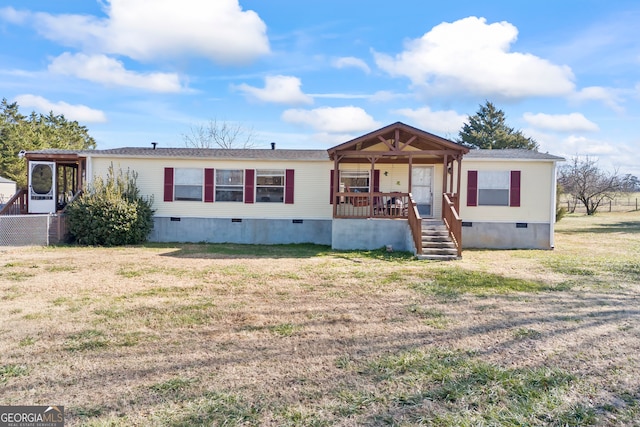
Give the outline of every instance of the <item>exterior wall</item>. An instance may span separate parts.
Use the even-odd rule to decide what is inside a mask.
[[[499,160],[463,159],[460,211],[461,218],[465,221],[516,222],[529,222],[550,223],[550,212],[555,211],[552,207],[555,203],[555,199],[552,195],[552,188],[555,188],[555,163],[551,161],[528,161],[511,159],[507,160]],[[467,206],[467,174],[468,170],[487,171],[508,171],[517,170],[521,171],[521,192],[520,207],[498,206]]]
[[[411,232],[407,221],[400,219],[393,220],[385,219],[334,219],[331,234],[332,249],[341,250],[351,250],[356,249],[373,250],[390,245],[397,251],[406,251],[415,252],[411,236]]]
[[[137,183],[142,195],[154,197],[153,207],[156,211],[155,215],[159,217],[224,218],[281,219],[323,219],[330,220],[332,216],[332,206],[329,202],[329,197],[331,161],[274,161],[199,159],[151,158],[113,158],[92,157],[90,175],[106,176],[109,167],[112,163],[115,168],[125,170],[130,169],[138,173]],[[264,203],[220,202],[206,203],[202,201],[183,201],[163,202],[164,167],[181,168],[248,169],[295,169],[294,204],[274,203]]]
[[[554,161],[540,161],[509,159],[492,160],[476,159],[463,159],[460,213],[463,223],[462,238],[463,248],[528,249],[550,249],[554,247],[553,230],[555,219],[555,171],[556,165]],[[508,171],[521,170],[520,207],[502,206],[467,206],[467,174],[468,170],[487,171]]]
[[[400,164],[380,164],[375,168],[380,170],[380,192],[408,192],[408,176],[409,172],[408,165]],[[385,172],[389,173],[385,176]]]
[[[472,222],[470,225],[462,227],[462,236],[463,248],[515,249],[552,249],[551,243],[549,238],[551,231],[551,224],[547,223],[528,223],[526,228],[518,228],[515,222]]]
[[[197,242],[220,243],[265,244],[314,243],[316,244],[331,245],[332,220],[298,220],[294,223],[292,219],[244,219],[240,222],[234,221],[230,218],[161,217],[156,216],[154,220],[154,227],[149,238],[150,241],[159,242]]]

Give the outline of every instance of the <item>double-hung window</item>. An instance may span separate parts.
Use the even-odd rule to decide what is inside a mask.
[[[510,175],[510,171],[478,171],[478,205],[483,206],[509,206]]]
[[[195,168],[175,168],[174,173],[174,200],[179,201],[203,201],[203,170]]]
[[[238,202],[243,202],[244,186],[244,175],[243,170],[233,170],[215,169],[215,202],[223,201]]]
[[[272,202],[281,203],[284,201],[285,189],[285,170],[256,170],[256,203],[265,202],[267,203]]]
[[[507,171],[485,171],[469,170],[467,176],[467,206],[501,206],[520,207],[521,185],[521,171],[517,170]]]
[[[362,171],[356,170],[344,170],[340,172],[341,186],[345,192],[355,192],[368,193],[370,186],[370,171],[366,170]]]

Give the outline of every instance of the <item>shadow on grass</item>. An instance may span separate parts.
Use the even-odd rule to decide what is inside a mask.
[[[331,252],[331,248],[328,246],[304,243],[300,244],[266,245],[239,244],[231,243],[217,243],[213,244],[203,243],[147,243],[143,247],[152,248],[175,248],[175,250],[161,255],[164,256],[182,258],[210,258],[214,257],[237,258],[308,258],[327,255]]]
[[[172,248],[176,250],[161,255],[164,256],[182,258],[305,258],[328,256],[350,260],[358,262],[358,259],[372,259],[388,261],[399,261],[416,259],[411,252],[387,252],[385,248],[374,250],[335,251],[329,246],[308,243],[296,244],[264,245],[225,243],[210,244],[206,243],[148,243],[143,246],[149,248]]]

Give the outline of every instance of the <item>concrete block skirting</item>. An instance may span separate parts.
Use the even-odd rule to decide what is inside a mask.
[[[334,219],[332,230],[332,248],[338,250],[348,250],[357,249],[372,250],[391,245],[395,251],[406,251],[415,252],[408,221],[403,219]]]
[[[552,249],[550,238],[550,224],[546,223],[508,223],[486,222],[463,222],[462,235],[463,248],[513,249]]]
[[[315,243],[313,244],[331,245],[332,220],[288,219],[206,218],[176,217],[154,217],[154,227],[148,239],[153,242],[196,242],[219,243],[266,244]]]

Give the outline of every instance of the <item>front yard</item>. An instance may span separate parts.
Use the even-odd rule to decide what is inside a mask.
[[[445,263],[416,261],[406,254],[378,252],[335,252],[320,246],[156,245],[120,248],[33,247],[0,249],[0,405],[64,405],[68,425],[159,426],[224,425],[289,426],[422,425],[460,426],[493,425],[633,425],[640,417],[640,212],[619,212],[592,217],[567,216],[557,226],[555,251],[464,251],[463,260]]]

